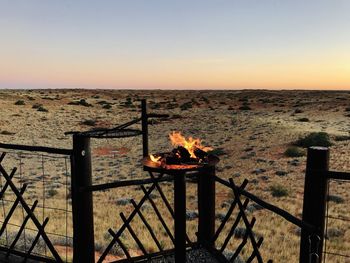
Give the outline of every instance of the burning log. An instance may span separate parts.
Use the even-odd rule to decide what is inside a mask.
[[[201,140],[190,137],[187,141],[186,138],[181,135],[181,133],[174,132],[169,135],[172,144],[177,147],[170,152],[166,153],[153,155],[150,156],[150,160],[163,166],[173,164],[177,165],[186,164],[203,164],[208,163],[208,155],[207,151],[212,149],[210,147],[206,147],[201,145]]]
[[[205,160],[208,156],[208,153],[204,151],[199,148],[197,148],[194,150],[194,154],[197,155],[195,156],[201,160]]]

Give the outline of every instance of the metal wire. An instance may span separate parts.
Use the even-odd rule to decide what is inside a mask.
[[[25,165],[25,161],[32,162],[37,162],[33,157],[37,157],[41,164],[39,168],[41,171],[42,196],[41,205],[37,205],[36,207],[42,209],[41,216],[44,222],[47,210],[57,211],[65,213],[59,224],[65,224],[64,234],[58,233],[55,227],[53,232],[45,231],[45,233],[53,237],[58,237],[64,240],[65,244],[65,252],[65,261],[68,262],[68,249],[72,239],[69,235],[68,226],[69,214],[73,213],[69,206],[68,197],[69,193],[68,188],[70,184],[69,179],[69,167],[68,160],[69,156],[51,156],[44,154],[25,153],[12,151],[8,154],[16,160],[19,161],[17,176],[13,176],[13,179],[17,179],[20,187],[24,184]],[[51,162],[57,160],[55,161],[63,162],[63,171],[62,175],[65,176],[63,183],[57,182],[65,187],[65,205],[61,208],[47,206],[46,197],[46,190],[48,189],[48,185],[51,181],[46,179],[47,174],[46,167],[47,161]],[[1,198],[1,202],[3,218],[4,219],[7,213],[6,208],[9,204],[15,202],[15,200],[11,200],[13,196],[9,187],[5,192],[11,192],[7,199]],[[25,226],[23,231],[24,245],[22,249],[25,253],[28,248],[27,240],[28,236],[24,231],[33,231],[38,234],[38,229],[32,228],[28,226]],[[49,254],[47,246],[42,247],[46,250],[39,253],[32,252],[32,254],[43,256],[48,256]],[[10,242],[9,238],[8,227],[5,228],[6,240],[6,247],[10,248]],[[20,228],[22,226],[12,221],[7,223],[8,226]],[[22,210],[22,216],[23,221],[26,216],[23,206],[19,203],[17,208]],[[0,186],[2,190],[4,185],[2,179],[3,176],[0,173]],[[24,159],[29,156],[31,157],[24,161]],[[5,222],[0,220],[0,225]]]
[[[62,208],[57,208],[45,206],[45,209],[54,210],[65,212],[71,212],[69,213],[73,212],[71,210],[67,210]],[[3,201],[8,203],[12,203],[16,200],[3,199]],[[43,206],[39,205],[35,206],[38,208],[44,208]],[[20,206],[21,206],[21,204],[17,204]]]
[[[20,184],[21,189],[23,185],[22,174],[22,167],[23,161],[22,163],[22,158],[21,154],[17,155],[19,156],[19,168]],[[24,243],[24,248],[25,252],[27,250],[26,247],[26,241],[27,243],[26,236],[26,230],[25,227],[23,231]],[[23,206],[21,206],[22,214],[22,222],[24,221],[25,215]]]
[[[333,219],[345,221],[350,222],[350,218],[343,217],[329,216],[329,215],[326,217]]]
[[[6,216],[6,212],[4,203],[4,199],[2,197],[1,199],[3,214],[3,216],[4,220]],[[8,234],[7,227],[5,230],[6,244],[8,247]],[[1,190],[3,189],[2,178],[2,176],[0,176],[0,184]]]
[[[41,156],[46,158],[57,159],[66,159],[67,157],[67,156],[52,154],[53,155],[45,154],[40,154],[28,152],[24,152],[16,150],[9,150],[5,151],[1,151],[4,153],[12,155],[18,155],[27,156],[36,157]]]
[[[42,219],[43,221],[41,222],[44,222],[45,218],[45,176],[44,163],[44,159],[43,155],[41,155],[42,165],[42,177],[43,191],[43,195],[42,200],[43,204],[42,213]],[[47,256],[47,250],[46,246],[44,246],[45,252],[45,256]]]
[[[68,210],[68,170],[67,159],[65,159],[65,170],[66,184],[65,193],[66,207],[66,211],[69,211]],[[66,263],[68,259],[68,213],[66,212],[66,219],[65,217],[66,223],[66,250],[65,248],[66,256]]]
[[[326,204],[326,218],[325,233],[327,236],[328,232],[328,226],[329,210],[329,206],[327,201]],[[324,252],[327,252],[327,238],[325,238],[324,241]],[[327,184],[326,191],[327,197],[329,193],[329,186],[330,182],[328,179]],[[326,262],[326,257],[324,257],[323,260],[324,263]]]
[[[347,255],[336,252],[323,252],[323,254],[326,254],[333,255],[346,258],[350,258],[350,255]]]
[[[342,217],[329,215],[329,204],[330,200],[327,200],[326,207],[325,229],[325,234],[327,237],[328,233],[328,219],[334,219],[343,221],[350,222],[350,218],[341,216]],[[326,255],[330,255],[347,258],[350,258],[350,255],[346,255],[338,252],[331,252],[327,251],[327,239],[329,238],[325,238],[324,245],[324,249],[323,254],[325,255],[323,259],[324,259],[323,262],[325,263],[326,261]],[[332,181],[334,182],[349,183],[349,181],[348,180],[336,179],[329,179],[327,185],[327,197],[329,194],[329,189],[331,180]]]

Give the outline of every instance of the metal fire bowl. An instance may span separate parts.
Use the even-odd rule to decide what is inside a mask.
[[[190,164],[186,163],[180,164],[170,164],[162,165],[158,163],[153,162],[150,158],[149,156],[143,158],[142,163],[144,166],[144,170],[162,173],[181,172],[198,171],[206,168],[207,167],[215,166],[219,161],[220,159],[215,155],[208,155],[208,161],[207,163],[197,164]]]

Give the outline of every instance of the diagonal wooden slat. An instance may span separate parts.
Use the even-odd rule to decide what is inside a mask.
[[[248,235],[248,231],[246,231],[242,240],[240,244],[237,248],[232,256],[229,261],[231,262],[235,262],[236,259],[246,244],[247,243]],[[250,224],[250,228],[253,228],[254,225],[256,221],[257,220],[253,217],[251,222]]]
[[[242,216],[242,211],[239,211],[239,212],[228,234],[224,241],[224,242],[220,250],[221,254],[224,251],[228,244],[230,240],[234,233],[234,232],[240,221]],[[246,199],[243,205],[245,210],[249,202],[249,199]]]
[[[3,152],[0,157],[0,164],[2,162],[6,155],[6,152]]]
[[[8,182],[6,181],[3,187],[0,192],[0,198],[3,198],[3,196],[8,187]],[[12,181],[14,175],[17,170],[17,168],[13,168],[9,176]]]
[[[138,214],[144,224],[148,230],[152,238],[156,244],[157,246],[160,251],[163,251],[162,247],[155,234],[154,233],[154,232],[144,216],[140,210],[138,210]],[[131,202],[135,209],[136,209],[137,205],[136,203],[132,198]]]
[[[19,190],[16,187],[8,174],[1,164],[0,165],[0,172],[8,183],[11,189],[15,195],[16,195],[25,211],[30,217],[34,224],[37,228],[45,242],[50,251],[57,262],[63,262],[59,255],[52,244],[46,233],[42,227],[42,226],[28,205],[25,201]]]
[[[24,262],[26,262],[28,258],[29,254],[30,255],[34,248],[37,243],[38,242],[41,235],[40,232],[38,232],[35,238],[32,243],[30,248],[28,250],[26,256],[23,261]],[[46,218],[43,223],[42,225],[42,229],[44,229],[47,224],[49,220],[49,218]]]
[[[236,197],[235,197],[225,217],[218,228],[213,238],[213,242],[215,242],[219,236],[224,227],[229,219],[235,208],[237,204],[237,202]],[[243,180],[245,181],[241,184],[240,189],[244,189],[248,183],[248,180]]]
[[[126,227],[124,224],[117,232],[118,233],[113,233],[116,235],[114,235],[112,240],[107,247],[98,260],[97,263],[102,263],[108,254],[111,249],[115,244],[117,242],[117,238],[122,234]],[[130,223],[134,217],[137,213],[137,210],[141,208],[143,204],[147,199],[147,198],[145,195],[140,201],[137,206],[129,216],[127,220]],[[147,192],[150,193],[155,189],[155,184],[152,184],[148,190]],[[164,175],[165,174],[160,174],[158,178],[161,179]],[[113,230],[110,229],[108,230],[113,232]]]
[[[27,223],[31,216],[27,215],[22,223],[22,224],[16,236],[11,244],[9,249],[12,250],[15,246],[21,235],[24,230]],[[31,210],[33,213],[35,209],[38,203],[38,202],[36,199],[31,208]],[[6,255],[8,257],[10,254],[9,250]]]
[[[252,255],[248,258],[246,262],[249,263],[251,263],[255,257],[256,255],[255,251],[253,251]],[[257,246],[259,249],[262,244],[264,239],[263,238],[262,236],[258,241],[257,244]]]
[[[260,253],[255,239],[248,220],[244,212],[243,204],[242,203],[239,197],[239,195],[237,188],[234,183],[232,178],[230,178],[229,182],[230,180],[231,187],[234,192],[235,196],[237,196],[238,197],[237,201],[239,208],[243,213],[242,214],[242,218],[244,223],[246,227],[246,230],[248,233],[251,243],[256,254],[257,259],[259,263],[263,263],[263,261]]]
[[[164,203],[172,217],[175,221],[175,214],[173,209],[166,197],[160,186],[158,182],[155,182],[157,191],[158,191]],[[186,232],[186,237],[185,235],[186,240],[189,244],[193,243],[189,238]],[[149,174],[152,179],[156,179],[155,178],[152,172],[150,171],[149,170]]]
[[[123,221],[126,226],[126,227],[129,231],[134,240],[137,244],[140,249],[143,253],[145,255],[147,255],[148,254],[142,243],[133,230],[130,224],[127,220],[123,213],[120,213],[120,215]]]
[[[0,236],[2,235],[5,230],[8,223],[12,216],[20,201],[19,197],[17,195],[16,199],[10,209],[4,221],[0,230]],[[22,196],[22,195],[25,191],[27,186],[27,184],[24,184],[20,191],[19,190],[19,195]]]
[[[145,194],[146,197],[151,204],[157,216],[165,230],[169,237],[172,241],[175,246],[175,239],[169,228],[166,223],[158,209],[152,198],[149,197],[149,194],[147,194],[147,191],[145,187],[143,186],[141,186],[141,188]]]
[[[129,253],[127,248],[120,239],[119,237],[114,237],[117,235],[110,229],[109,228],[109,232],[113,238],[116,238],[116,241],[119,245],[123,251],[126,256],[126,257],[129,261],[131,259],[131,255]]]

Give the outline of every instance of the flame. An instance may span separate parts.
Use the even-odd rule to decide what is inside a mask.
[[[195,139],[191,137],[190,136],[187,140],[184,136],[182,136],[181,132],[177,132],[175,131],[168,135],[173,146],[181,146],[187,149],[191,156],[191,158],[196,158],[196,156],[194,152],[196,148],[200,149],[206,152],[212,150],[212,149],[213,148],[209,147],[202,146],[201,141],[200,139]]]
[[[156,162],[154,163],[158,163],[161,158],[161,156],[155,157],[155,156],[151,154],[150,157],[151,161]]]

